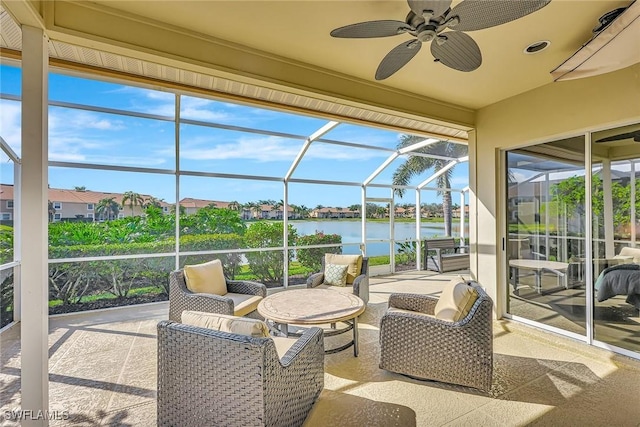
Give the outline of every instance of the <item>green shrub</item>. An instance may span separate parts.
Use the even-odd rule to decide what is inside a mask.
[[[322,267],[322,259],[326,253],[332,253],[337,254],[342,252],[341,247],[337,246],[337,247],[307,248],[296,249],[296,258],[302,265],[308,268],[312,271],[320,271]],[[307,246],[323,244],[342,244],[342,236],[335,234],[325,234],[316,230],[315,234],[299,236],[296,241],[296,246]]]
[[[261,282],[278,286],[283,283],[284,263],[283,255],[281,250],[270,251],[248,252],[245,255],[248,261],[250,270],[256,277]],[[259,221],[253,224],[248,228],[244,236],[247,248],[260,248],[283,247],[283,241],[284,225],[280,222],[271,223]],[[288,238],[289,242],[295,242],[297,237],[295,228],[290,225],[288,227]],[[288,251],[287,257],[288,263],[293,259],[292,251]]]
[[[61,300],[65,305],[79,302],[82,296],[92,294],[108,292],[119,298],[127,297],[132,289],[148,286],[155,286],[168,293],[168,275],[175,267],[175,259],[171,257],[152,257],[147,258],[61,263],[51,263],[49,270],[50,298]],[[161,253],[170,253],[175,251],[175,238],[139,243],[123,243],[87,245],[50,246],[49,255],[52,259],[92,257],[119,255]],[[220,234],[216,235],[205,235],[183,236],[180,240],[181,251],[196,251],[239,248],[243,240],[241,236],[234,234]],[[223,254],[221,255],[191,255],[181,258],[181,264],[205,262],[217,257],[222,260],[226,275],[233,278],[238,268],[241,257],[237,254]]]
[[[4,225],[0,225],[0,264],[8,263],[13,261],[13,227],[8,226]]]
[[[13,270],[6,270],[2,272],[3,279],[0,284],[0,328],[1,328],[13,321],[14,290],[14,277]]]

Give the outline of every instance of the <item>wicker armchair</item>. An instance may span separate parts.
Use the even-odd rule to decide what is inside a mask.
[[[389,309],[382,318],[380,329],[380,368],[420,379],[426,379],[472,387],[489,392],[492,382],[493,354],[492,314],[492,301],[483,289],[476,285],[478,297],[466,317],[456,322],[448,322],[431,317],[438,299],[426,295],[410,294],[392,294],[389,301]]]
[[[347,284],[346,287],[352,289],[354,295],[359,297],[367,304],[369,300],[369,282],[368,257],[362,257],[362,264],[359,275],[354,279],[353,284]],[[315,273],[307,278],[307,288],[322,287],[320,288],[334,287],[324,283],[325,258],[323,256],[322,261],[322,272]]]
[[[169,294],[169,320],[179,322],[183,311],[187,310],[232,315],[243,315],[249,317],[262,319],[255,309],[246,314],[238,314],[236,308],[237,302],[252,296],[266,297],[266,285],[257,282],[226,280],[227,289],[229,293],[223,296],[211,294],[199,293],[193,293],[187,287],[183,270],[177,270],[170,273]]]
[[[189,427],[216,426],[301,426],[324,386],[324,355],[323,334],[321,328],[310,328],[298,339],[282,358],[278,357],[273,338],[255,338],[162,320],[158,325],[158,358],[157,425]]]

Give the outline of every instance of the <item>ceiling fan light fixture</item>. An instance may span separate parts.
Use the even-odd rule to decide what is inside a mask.
[[[523,52],[526,54],[533,54],[538,53],[546,49],[551,43],[551,42],[547,40],[543,40],[541,41],[537,41],[533,43],[532,43],[525,48]]]

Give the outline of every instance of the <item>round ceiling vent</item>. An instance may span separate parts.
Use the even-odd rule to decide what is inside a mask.
[[[544,41],[537,41],[533,43],[532,43],[524,49],[524,53],[529,54],[534,54],[540,52],[544,50],[550,45],[550,41],[542,40]]]

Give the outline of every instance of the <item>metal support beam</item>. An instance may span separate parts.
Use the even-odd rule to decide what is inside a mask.
[[[373,179],[374,179],[400,155],[397,152],[392,154],[374,171],[369,177],[364,180],[363,185],[367,185],[370,184]]]
[[[334,121],[330,121],[306,139],[304,144],[291,166],[284,178],[284,182],[288,182],[292,175],[295,171],[300,162],[303,158],[311,143],[320,138],[341,123]]]
[[[611,160],[603,160],[602,165],[602,176],[604,205],[604,227],[605,249],[605,257],[609,259],[615,255],[614,242],[613,210],[612,189]]]
[[[630,166],[630,188],[631,192],[630,201],[630,210],[631,208],[630,217],[631,245],[632,247],[636,247],[637,223],[637,213],[635,208],[636,204],[636,161],[632,159]]]
[[[42,29],[26,26],[22,26],[23,53],[22,58],[22,193],[30,196],[22,198],[21,223],[22,248],[21,255],[22,268],[21,329],[21,409],[33,413],[46,413],[49,403],[48,380],[48,198],[48,54],[46,37]],[[24,419],[21,426],[46,426],[48,420],[44,417],[40,419]]]

